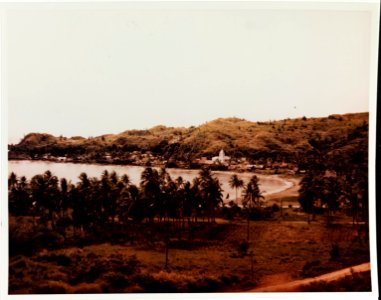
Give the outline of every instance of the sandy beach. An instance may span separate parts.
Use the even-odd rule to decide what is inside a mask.
[[[299,204],[295,199],[291,199],[291,197],[298,197],[299,195],[298,190],[299,192],[301,178],[291,177],[285,177],[284,180],[285,180],[292,183],[292,186],[282,191],[276,193],[268,194],[270,195],[265,195],[265,201],[267,205],[277,204],[279,205],[280,204],[280,200],[283,199],[282,202],[282,206],[286,206],[291,205],[295,206],[295,204],[299,205]]]

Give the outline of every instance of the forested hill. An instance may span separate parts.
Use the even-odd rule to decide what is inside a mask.
[[[88,138],[78,137],[56,137],[49,134],[37,133],[31,133],[27,135],[16,145],[9,145],[9,158],[31,157],[35,158],[47,153],[56,156],[74,157],[78,156],[97,157],[104,155],[109,155],[121,158],[127,153],[148,151],[167,160],[174,160],[189,162],[196,158],[204,156],[209,157],[217,155],[220,149],[224,149],[225,153],[233,158],[244,157],[254,160],[270,158],[274,160],[283,160],[294,161],[302,156],[312,152],[326,153],[342,153],[346,154],[358,152],[366,153],[368,148],[368,113],[354,113],[356,114],[332,115],[322,118],[302,118],[263,122],[253,122],[237,118],[223,118],[214,120],[196,127],[182,128],[167,127],[161,125],[145,130],[130,130],[117,134],[111,134]]]

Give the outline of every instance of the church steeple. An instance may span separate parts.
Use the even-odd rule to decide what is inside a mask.
[[[224,162],[225,158],[225,154],[222,148],[219,153],[219,160],[222,164]]]

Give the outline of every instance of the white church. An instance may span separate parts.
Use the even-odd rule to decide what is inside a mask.
[[[218,156],[212,157],[212,162],[215,163],[223,164],[224,165],[229,163],[230,161],[230,157],[225,155],[224,151],[225,150],[221,149]]]

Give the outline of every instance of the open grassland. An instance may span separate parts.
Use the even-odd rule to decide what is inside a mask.
[[[360,236],[347,217],[337,218],[338,223],[327,226],[323,216],[319,216],[311,224],[307,224],[305,214],[284,208],[282,220],[279,213],[271,220],[250,222],[250,244],[246,245],[247,223],[243,220],[226,221],[217,219],[217,224],[200,225],[191,240],[184,237],[172,237],[169,242],[168,253],[168,265],[165,269],[165,255],[166,245],[159,232],[154,233],[149,224],[142,224],[137,230],[147,239],[134,239],[120,238],[111,242],[95,242],[75,246],[64,243],[55,249],[42,249],[36,253],[28,255],[21,253],[10,258],[9,275],[9,290],[10,294],[47,293],[102,293],[125,292],[219,292],[248,290],[257,286],[270,285],[319,275],[369,261],[369,247],[365,237]],[[15,225],[15,219],[11,219],[10,231],[16,226],[21,228],[20,217]],[[339,291],[345,290],[348,285],[336,283]],[[310,289],[323,289],[322,285],[315,286]]]

